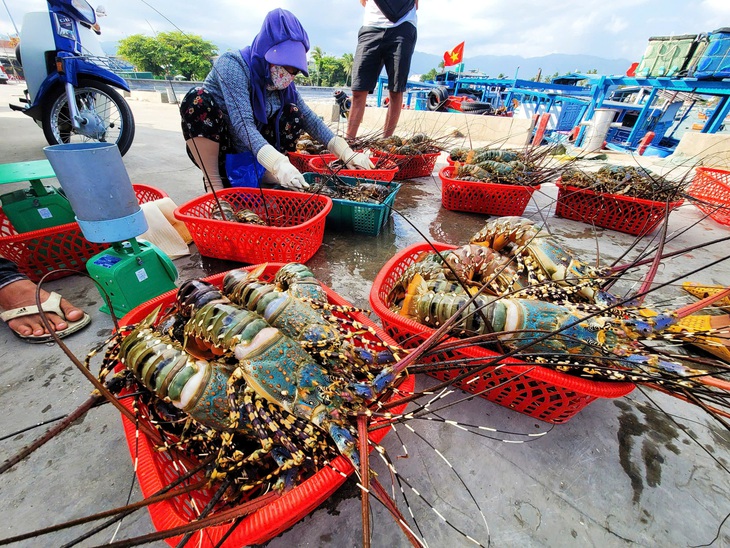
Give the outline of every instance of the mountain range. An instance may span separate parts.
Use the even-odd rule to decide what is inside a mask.
[[[519,78],[527,80],[537,75],[540,70],[543,76],[556,74],[561,75],[572,72],[580,72],[584,73],[594,70],[599,74],[608,75],[625,74],[632,62],[624,59],[608,59],[596,56],[573,54],[552,54],[544,56],[527,58],[511,55],[486,55],[464,58],[465,71],[476,71],[492,77],[497,77],[501,74],[508,78],[513,78],[517,72]],[[423,74],[438,66],[442,60],[440,56],[415,51],[413,56],[411,66],[411,74]]]
[[[556,71],[560,75],[572,72],[587,72],[594,69],[598,74],[611,75],[624,74],[632,62],[624,59],[608,59],[589,55],[567,54],[551,54],[545,56],[528,58],[511,55],[485,55],[465,58],[464,62],[466,71],[476,71],[492,77],[498,77],[501,73],[504,77],[511,78],[517,73],[519,78],[527,80],[537,75],[539,70],[543,76],[553,75]],[[415,51],[413,56],[411,66],[411,75],[421,75],[437,67],[443,59],[438,55]],[[118,42],[102,42],[102,47],[108,55],[115,55],[117,48]],[[231,49],[222,44],[218,44],[220,52],[224,52]]]

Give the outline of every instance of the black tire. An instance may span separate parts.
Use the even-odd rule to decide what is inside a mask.
[[[488,115],[493,113],[493,110],[489,109],[480,109],[482,110],[468,111],[464,111],[463,110],[464,114],[475,115]]]
[[[65,89],[60,86],[53,90],[44,106],[42,124],[45,137],[50,145],[86,142],[109,142],[117,145],[122,156],[130,149],[134,137],[135,127],[132,112],[123,97],[112,86],[93,80],[80,78],[75,89],[77,108],[88,116],[96,117],[98,124],[89,126],[90,134],[80,133],[73,129],[69,115]],[[93,135],[94,126],[100,131]]]
[[[427,104],[428,110],[432,111],[436,111],[441,108],[448,98],[448,88],[441,86],[434,89],[429,92]]]
[[[490,102],[470,101],[463,101],[461,104],[461,110],[464,112],[482,111],[487,110],[491,110],[492,106]]]

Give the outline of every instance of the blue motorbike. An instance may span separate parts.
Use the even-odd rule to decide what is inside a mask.
[[[131,146],[135,130],[133,115],[126,101],[115,88],[130,91],[126,81],[113,71],[114,61],[103,52],[97,36],[100,32],[96,12],[86,0],[47,0],[48,11],[27,13],[23,21],[16,56],[23,69],[27,85],[24,98],[19,99],[26,105],[9,105],[13,110],[20,111],[34,119],[42,127],[46,139],[50,145],[90,141],[115,143],[123,156]]]

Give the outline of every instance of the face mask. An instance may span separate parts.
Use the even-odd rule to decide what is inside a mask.
[[[275,65],[270,65],[270,72],[271,84],[267,85],[267,89],[272,90],[282,90],[289,86],[294,80],[295,76],[289,73],[283,66]]]

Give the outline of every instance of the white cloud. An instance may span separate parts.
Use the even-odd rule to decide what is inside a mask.
[[[417,51],[439,55],[465,40],[465,57],[480,55],[515,55],[531,57],[555,53],[586,54],[609,58],[640,59],[650,36],[708,32],[720,26],[719,21],[730,12],[730,0],[703,0],[698,3],[679,0],[564,0],[560,3],[541,0],[439,0],[422,1],[418,14],[419,18]],[[112,41],[132,34],[179,29],[231,47],[245,47],[258,31],[266,11],[278,7],[289,9],[298,16],[307,30],[312,44],[333,55],[355,51],[357,33],[362,19],[362,8],[357,0],[291,0],[269,1],[233,0],[207,0],[202,4],[176,0],[97,0],[106,6],[108,16],[101,20],[103,40]],[[19,26],[24,12],[45,9],[45,0],[4,0]],[[14,33],[4,7],[0,5],[0,34]]]

